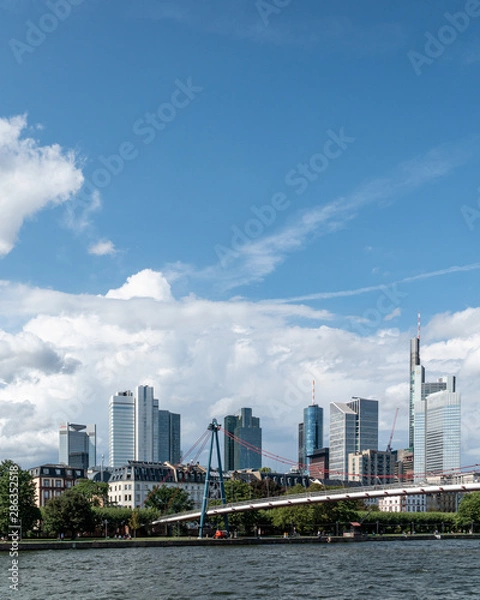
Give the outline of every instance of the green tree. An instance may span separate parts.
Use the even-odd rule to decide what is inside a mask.
[[[61,496],[51,499],[46,505],[43,512],[43,527],[46,532],[55,534],[64,533],[70,533],[73,540],[76,536],[76,534],[83,531],[92,532],[95,526],[95,516],[89,501],[82,494],[73,489],[65,491]]]
[[[457,521],[460,526],[465,526],[473,522],[480,523],[480,492],[473,492],[464,496],[459,504],[457,516]]]
[[[88,479],[79,479],[75,486],[75,491],[82,494],[90,503],[93,506],[104,506],[108,504],[108,495],[109,485],[105,482],[99,482]]]
[[[10,460],[4,460],[0,465],[0,533],[5,536],[12,531],[11,526],[19,525],[21,528],[22,535],[26,535],[36,524],[41,518],[41,514],[39,509],[36,504],[36,496],[35,485],[31,476],[27,471],[21,469],[17,464]]]
[[[145,508],[152,508],[157,510],[160,515],[164,515],[177,513],[187,511],[193,509],[193,501],[187,492],[178,487],[171,487],[166,485],[162,485],[154,488],[150,493],[145,501]]]

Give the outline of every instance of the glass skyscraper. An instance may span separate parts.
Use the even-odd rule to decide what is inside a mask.
[[[162,462],[168,462],[173,465],[180,464],[181,459],[180,438],[180,414],[172,413],[166,410],[158,410],[158,417],[159,426],[158,439],[159,447],[158,454],[158,460]]]
[[[309,458],[316,450],[323,448],[323,409],[316,404],[312,404],[305,408],[303,412],[303,422],[299,424],[299,468],[304,469],[308,468]]]
[[[439,474],[448,470],[460,468],[461,426],[461,400],[460,395],[456,390],[456,378],[452,376],[443,377],[434,382],[425,382],[425,370],[420,361],[420,338],[411,339],[410,363],[415,362],[411,376],[410,398],[413,403],[413,416],[410,420],[410,430],[413,434],[414,466],[414,481],[421,481],[431,474]]]
[[[242,408],[239,416],[231,415],[224,418],[224,429],[226,433],[224,437],[224,469],[228,471],[232,470],[251,469],[259,469],[262,465],[262,458],[261,454],[262,444],[262,430],[260,426],[260,418],[252,416],[252,408]],[[229,437],[228,433],[232,435],[242,442],[236,440]]]
[[[378,401],[355,397],[348,403],[330,403],[330,439],[329,478],[348,480],[348,457],[350,453],[360,452],[364,450],[378,450]]]
[[[96,425],[81,425],[69,423],[60,424],[59,435],[59,463],[69,466],[86,470],[90,467],[96,466]]]

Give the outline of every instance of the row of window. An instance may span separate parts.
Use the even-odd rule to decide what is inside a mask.
[[[42,479],[42,487],[53,487],[60,488],[64,487],[71,488],[73,484],[70,480],[65,481],[60,479],[51,479],[53,480],[47,479]]]

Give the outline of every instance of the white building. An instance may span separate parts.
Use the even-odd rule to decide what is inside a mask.
[[[194,504],[194,508],[201,508],[203,499],[206,471],[197,465],[193,466],[173,466],[167,463],[133,461],[129,461],[127,465],[114,469],[109,481],[109,501],[120,506],[132,508],[142,508],[150,492],[157,487],[163,485],[182,489],[189,494]]]
[[[427,507],[426,496],[425,494],[416,494],[414,495],[403,495],[383,497],[379,498],[378,504],[380,511],[385,512],[426,512]]]

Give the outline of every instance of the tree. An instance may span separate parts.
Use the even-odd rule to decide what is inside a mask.
[[[21,469],[17,464],[10,460],[4,460],[0,465],[0,533],[5,536],[13,531],[10,527],[17,525],[21,527],[22,536],[32,530],[41,517],[40,511],[36,504],[36,494],[35,485],[31,476],[27,471]]]
[[[88,479],[79,479],[75,486],[75,491],[82,494],[90,503],[93,506],[105,506],[108,502],[108,493],[109,487],[108,483],[95,481]]]
[[[480,492],[474,492],[464,496],[459,504],[457,521],[459,525],[464,526],[474,522],[480,523]]]
[[[145,501],[145,507],[157,509],[160,515],[164,515],[177,513],[187,511],[193,509],[193,501],[187,492],[178,487],[171,487],[166,485],[162,485],[154,488],[150,493]]]
[[[49,500],[44,509],[43,514],[43,524],[44,530],[48,533],[53,533],[57,534],[70,532],[72,540],[75,538],[77,533],[85,531],[89,532],[93,531],[95,524],[95,516],[88,500],[74,489],[69,489],[60,496]]]

